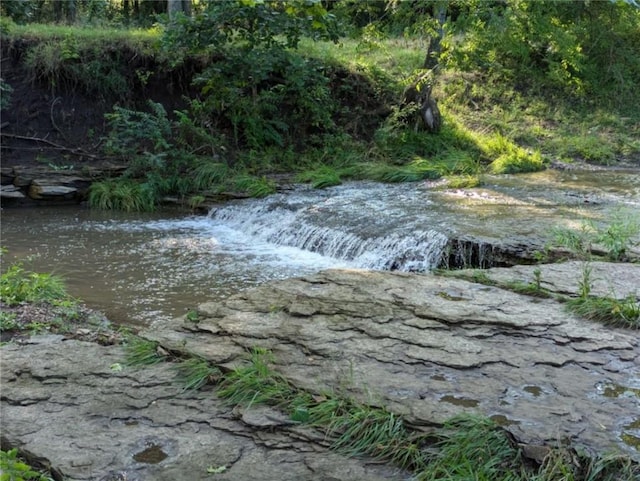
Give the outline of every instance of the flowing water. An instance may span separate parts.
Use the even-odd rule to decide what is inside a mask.
[[[564,172],[548,171],[530,175],[489,178],[484,188],[438,191],[429,183],[397,184],[351,183],[324,190],[313,190],[303,186],[265,198],[230,202],[212,210],[209,216],[186,216],[174,213],[139,214],[105,213],[76,208],[3,209],[1,245],[9,249],[9,258],[30,259],[25,263],[31,270],[61,274],[67,281],[71,293],[103,311],[114,321],[145,324],[178,315],[202,302],[220,299],[236,291],[273,279],[296,276],[332,267],[426,271],[436,267],[450,238],[465,237],[492,244],[525,243],[542,246],[553,225],[577,227],[586,219],[605,220],[620,208],[627,212],[640,211],[640,174],[636,172]]]

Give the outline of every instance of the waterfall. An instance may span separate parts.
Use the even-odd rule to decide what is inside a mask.
[[[328,197],[326,193],[306,191],[301,196],[295,193],[274,195],[266,199],[243,201],[222,207],[212,209],[209,215],[211,221],[241,232],[260,241],[280,246],[294,247],[346,262],[355,267],[380,270],[425,271],[435,268],[440,262],[448,240],[447,236],[437,230],[422,227],[424,218],[418,222],[410,216],[404,218],[392,209],[376,204],[363,205],[352,198],[353,192],[349,192],[349,201],[342,201],[338,191],[336,196]]]

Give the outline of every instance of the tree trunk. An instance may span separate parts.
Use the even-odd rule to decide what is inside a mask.
[[[440,0],[435,3],[433,7],[433,17],[438,21],[438,28],[436,33],[430,37],[426,56],[425,57],[423,68],[432,70],[438,67],[441,50],[441,41],[444,36],[444,26],[446,19],[448,0]]]
[[[432,90],[431,77],[428,73],[420,76],[418,80],[405,89],[403,94],[402,107],[417,106],[417,110],[419,117],[415,122],[415,131],[422,129],[432,133],[436,133],[441,129],[442,123],[441,115],[435,99],[432,95]]]
[[[167,3],[167,11],[170,19],[172,20],[174,19],[176,14],[180,12],[182,12],[182,1],[180,0],[168,0]]]

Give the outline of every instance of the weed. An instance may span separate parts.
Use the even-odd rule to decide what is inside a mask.
[[[341,184],[340,170],[330,166],[322,166],[315,169],[302,172],[296,176],[296,182],[309,182],[313,188],[318,189],[325,188]]]
[[[631,248],[640,244],[638,237],[640,233],[640,220],[637,215],[620,210],[612,214],[610,222],[599,224],[592,222],[583,222],[578,229],[555,228],[552,232],[552,241],[551,245],[566,248],[576,257],[587,260],[591,258],[595,246],[602,246],[605,250],[605,257],[612,261],[625,261]]]
[[[636,329],[640,329],[640,305],[635,296],[631,295],[626,298],[621,300],[611,297],[600,297],[590,296],[587,294],[567,301],[567,305],[568,309],[581,317],[614,326]]]
[[[10,481],[53,481],[53,478],[33,468],[18,457],[18,450],[15,448],[8,451],[0,450],[0,479]]]
[[[195,210],[201,206],[205,201],[206,200],[205,196],[201,195],[193,195],[188,198],[187,203],[190,209]]]
[[[445,423],[442,438],[437,444],[438,452],[430,458],[427,465],[418,475],[416,479],[426,481],[445,479],[453,481],[462,481],[470,479],[488,481],[514,481],[523,479],[519,459],[519,453],[516,447],[512,445],[502,429],[488,419],[465,414],[453,418]]]
[[[156,194],[151,188],[149,184],[139,183],[129,179],[123,178],[113,180],[109,180],[94,182],[91,186],[89,193],[89,203],[91,207],[106,210],[119,210],[127,212],[137,212],[154,211],[156,204]]]
[[[197,310],[190,310],[186,313],[186,317],[187,321],[194,323],[198,323],[200,320],[200,316]]]
[[[212,162],[208,160],[200,160],[196,165],[192,172],[194,187],[201,190],[206,190],[224,183],[230,175],[229,167],[226,164],[218,162]]]
[[[234,187],[239,190],[247,193],[252,197],[264,197],[272,194],[276,192],[276,188],[275,184],[264,177],[259,177],[243,174],[235,178],[234,183]]]
[[[226,399],[233,405],[249,405],[264,403],[272,405],[286,405],[293,395],[293,389],[287,380],[282,376],[272,371],[269,367],[269,363],[273,361],[271,353],[263,349],[255,348],[251,354],[251,360],[249,364],[238,368],[224,377],[220,385],[218,395]]]
[[[446,177],[447,182],[446,185],[447,188],[456,189],[468,189],[477,187],[481,186],[483,182],[480,176],[476,175],[451,175]]]
[[[591,225],[594,235],[594,243],[602,245],[606,249],[608,259],[615,261],[620,261],[625,259],[630,248],[640,243],[637,239],[640,234],[640,218],[636,215],[631,215],[627,212],[620,210],[612,214],[612,220],[607,224],[601,226]]]
[[[0,314],[0,332],[16,330],[20,326],[16,320],[16,313],[10,313],[3,311]]]
[[[175,364],[176,376],[185,391],[193,390],[197,390],[208,384],[216,382],[221,376],[220,370],[216,367],[209,364],[206,360],[195,357],[193,357]]]
[[[150,341],[137,336],[128,336],[125,344],[126,358],[126,364],[130,366],[136,366],[153,365],[167,360],[167,356],[159,352],[159,344],[156,342]]]
[[[55,300],[68,299],[68,295],[63,280],[58,276],[46,273],[36,273],[27,271],[21,262],[15,262],[4,273],[0,275],[0,299],[8,305],[16,305],[23,302],[51,302]]]

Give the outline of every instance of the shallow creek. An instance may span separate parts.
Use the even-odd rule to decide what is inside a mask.
[[[617,211],[640,211],[640,173],[636,171],[570,172],[547,171],[530,175],[489,177],[485,186],[477,189],[436,190],[430,183],[391,185],[357,182],[319,191],[301,187],[263,199],[236,201],[217,207],[207,216],[187,216],[170,211],[144,215],[94,211],[84,208],[3,209],[1,245],[9,250],[8,259],[27,259],[25,266],[35,271],[53,272],[64,277],[72,294],[105,312],[113,321],[146,325],[181,314],[202,302],[221,299],[239,290],[270,280],[302,275],[332,267],[427,271],[436,265],[449,238],[463,235],[491,243],[527,243],[542,246],[553,225],[577,227],[585,220],[605,221]]]

